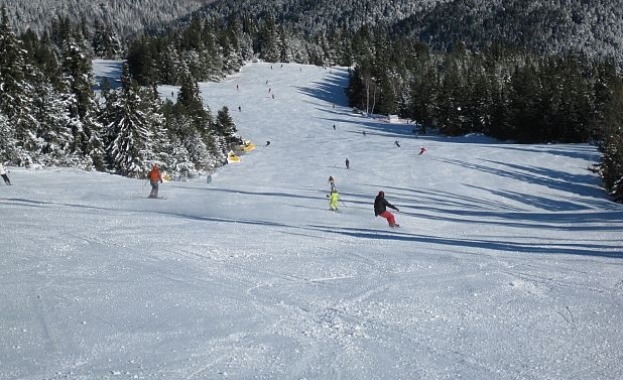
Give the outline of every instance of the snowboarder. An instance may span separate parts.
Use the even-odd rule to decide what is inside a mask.
[[[5,184],[10,186],[11,184],[6,171],[2,163],[0,163],[0,175],[3,179]]]
[[[345,163],[346,169],[349,169],[350,165],[349,159],[347,158],[346,157]]]
[[[158,182],[162,183],[163,181],[157,164],[154,164],[153,168],[151,170],[148,174],[149,182],[150,180],[151,190],[149,196],[149,198],[157,198],[158,196]]]
[[[400,145],[398,141],[396,139],[395,144],[396,146],[400,148]]]
[[[330,185],[330,191],[336,191],[336,188],[334,179],[331,175],[328,180],[328,181]]]
[[[338,211],[338,207],[339,195],[336,189],[332,189],[330,194],[326,196],[329,198],[329,206],[331,211]]]
[[[421,155],[425,153],[426,151],[427,150],[423,147],[422,146],[418,155]]]
[[[387,212],[387,207],[391,208],[399,212],[399,209],[388,202],[384,197],[384,192],[380,191],[375,199],[374,208],[375,216],[380,216],[387,219],[389,226],[393,228],[395,227],[399,227],[399,224],[396,223],[394,215],[388,211]]]

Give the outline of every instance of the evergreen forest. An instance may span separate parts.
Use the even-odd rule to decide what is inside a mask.
[[[144,30],[127,30],[111,21],[84,10],[80,19],[60,15],[36,29],[11,26],[16,14],[3,11],[0,33],[0,136],[1,158],[16,165],[65,165],[106,171],[139,178],[153,162],[161,162],[171,171],[189,176],[222,164],[227,151],[241,141],[226,109],[219,110],[216,117],[202,104],[196,83],[200,81],[219,80],[254,60],[350,66],[350,83],[346,91],[350,106],[368,114],[396,114],[415,121],[414,132],[453,135],[479,133],[516,143],[589,143],[597,145],[604,156],[592,169],[601,175],[606,189],[615,200],[623,201],[623,92],[622,65],[623,17],[616,1],[555,0],[545,3],[532,0],[377,1],[359,0],[312,1],[298,0],[263,1],[221,0],[192,5],[173,22],[144,21]],[[91,58],[126,59],[120,88],[113,90],[104,84],[101,98],[94,97]],[[159,83],[182,86],[176,103],[162,102],[155,91]],[[161,6],[157,0],[151,0],[150,6]]]

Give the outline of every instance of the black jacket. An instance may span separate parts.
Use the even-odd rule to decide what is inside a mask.
[[[384,196],[378,195],[375,199],[374,206],[375,216],[377,216],[386,211],[387,206],[388,207],[398,211],[398,209],[387,201],[385,200]]]

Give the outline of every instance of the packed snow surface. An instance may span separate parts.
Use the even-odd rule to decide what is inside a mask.
[[[595,148],[587,145],[513,145],[475,136],[449,138],[412,134],[413,125],[362,117],[347,107],[344,92],[348,74],[344,69],[256,63],[220,83],[200,84],[203,97],[214,113],[226,104],[242,136],[252,140],[258,148],[242,156],[240,164],[222,167],[208,184],[205,177],[161,184],[162,199],[147,199],[149,188],[145,181],[62,168],[30,170],[9,167],[12,186],[0,186],[0,380],[110,379],[516,379],[623,379],[623,207],[608,201],[597,176],[586,169],[600,158]],[[372,202],[380,189],[401,212],[394,213],[401,228],[390,229],[384,219],[374,217]],[[339,212],[328,211],[328,176],[334,176],[340,195]],[[175,97],[177,88],[161,87],[162,97]]]

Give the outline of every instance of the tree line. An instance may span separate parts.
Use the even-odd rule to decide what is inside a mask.
[[[367,48],[350,71],[350,81],[347,91],[349,105],[368,113],[397,114],[415,121],[423,133],[434,130],[446,135],[459,135],[478,133],[499,139],[523,143],[592,143],[598,146],[603,155],[600,163],[591,169],[600,173],[607,191],[617,200],[623,200],[623,79],[617,71],[615,63],[590,59],[579,53],[547,56],[538,55],[515,48],[496,47],[480,52],[471,52],[459,43],[448,53],[432,53],[428,46],[420,41],[382,39],[382,32],[359,31],[369,36]]]
[[[203,170],[210,170],[226,162],[226,152],[242,142],[227,108],[220,109],[214,118],[209,107],[203,105],[196,80],[187,74],[179,79],[181,86],[176,102],[162,101],[154,86],[140,86],[125,64],[118,89],[107,83],[102,84],[101,96],[97,97],[93,89],[95,82],[92,66],[93,51],[79,28],[63,22],[40,37],[28,31],[18,37],[12,30],[4,8],[0,28],[0,159],[21,166],[68,166],[99,170],[137,178],[143,177],[150,166],[157,162],[166,170],[184,176],[192,176]]]

